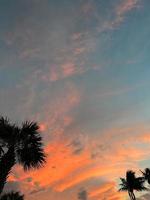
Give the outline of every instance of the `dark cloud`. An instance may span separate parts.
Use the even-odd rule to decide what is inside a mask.
[[[46,188],[42,187],[41,188],[33,190],[30,192],[30,195],[37,194],[37,193],[45,191]]]
[[[80,155],[78,154],[82,153],[83,149],[84,151],[84,146],[79,139],[75,139],[67,146],[72,146],[74,148],[73,153],[75,155]]]
[[[79,193],[78,194],[78,199],[81,200],[87,200],[87,191],[85,189],[81,189]]]
[[[72,153],[75,155],[79,155],[81,153],[83,153],[81,152],[85,149],[82,147],[77,149]]]
[[[75,139],[68,145],[71,146],[77,147],[81,146],[81,141],[77,140],[79,139]]]

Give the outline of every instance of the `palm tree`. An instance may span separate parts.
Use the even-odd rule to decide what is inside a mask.
[[[150,183],[150,168],[146,168],[144,171],[144,172],[140,170],[142,173],[144,178],[148,183],[149,185]]]
[[[0,198],[0,200],[24,200],[24,195],[22,195],[18,192],[11,192],[7,194],[3,194]]]
[[[120,178],[121,182],[120,186],[122,187],[118,190],[121,191],[128,191],[129,196],[131,200],[136,200],[135,193],[134,195],[134,190],[138,191],[142,191],[147,189],[144,185],[145,180],[144,179],[143,177],[137,177],[135,176],[135,172],[134,172],[131,170],[130,170],[126,172],[126,179],[122,178]]]
[[[0,120],[0,173],[0,195],[2,192],[5,184],[13,166],[17,163],[21,164],[23,166],[24,170],[28,170],[36,168],[42,167],[45,162],[45,154],[43,148],[42,138],[40,135],[39,131],[39,127],[36,122],[31,122],[27,121],[23,123],[21,127],[20,127],[15,124],[11,124],[9,120],[6,118],[1,117]]]

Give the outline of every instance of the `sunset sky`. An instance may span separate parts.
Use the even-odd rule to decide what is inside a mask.
[[[15,166],[5,189],[7,191],[11,189],[18,190],[25,194],[25,200],[77,200],[79,192],[86,191],[89,200],[128,200],[126,194],[117,192],[118,188],[119,178],[124,176],[127,169],[139,170],[150,166],[150,0],[11,0],[0,0],[0,111],[1,115],[7,116],[14,122],[20,123],[25,120],[34,120],[39,122],[47,157],[47,162],[44,168],[36,171],[24,172],[20,166]],[[150,199],[149,194],[145,194],[141,199],[146,200]]]

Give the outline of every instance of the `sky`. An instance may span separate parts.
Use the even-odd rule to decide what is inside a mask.
[[[77,200],[79,196],[84,200],[124,200],[128,199],[125,193],[118,193],[119,177],[124,177],[126,170],[132,169],[139,173],[139,169],[150,167],[150,64],[149,56],[150,48],[150,25],[149,0],[20,0],[0,0],[0,112],[2,116],[7,116],[14,122],[19,124],[26,120],[33,120],[39,122],[47,158],[47,162],[43,168],[25,173],[21,166],[16,165],[13,169],[5,190],[9,191],[11,189],[18,190],[25,194],[25,200]],[[149,200],[149,194],[145,193],[140,199]]]

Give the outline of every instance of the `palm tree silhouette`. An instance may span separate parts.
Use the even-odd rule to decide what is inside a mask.
[[[129,196],[131,200],[136,200],[135,193],[134,195],[134,190],[138,191],[142,191],[147,189],[144,185],[145,180],[144,179],[143,177],[137,177],[135,176],[135,172],[131,170],[130,170],[126,172],[126,179],[122,178],[120,178],[121,182],[119,191],[128,191]]]
[[[144,172],[140,170],[142,173],[144,178],[148,183],[149,185],[150,183],[150,168],[146,168],[144,171]]]
[[[13,192],[12,190],[12,192],[5,194],[3,194],[0,198],[0,200],[24,200],[24,195],[22,195],[18,192]]]
[[[11,124],[9,120],[6,118],[1,117],[0,120],[0,173],[0,195],[2,192],[5,184],[13,166],[17,163],[21,164],[23,166],[24,170],[29,170],[33,168],[37,168],[42,167],[45,162],[45,154],[43,148],[42,138],[40,135],[39,131],[39,127],[36,122],[32,122],[28,121],[24,122],[21,127],[20,127],[15,124]]]

